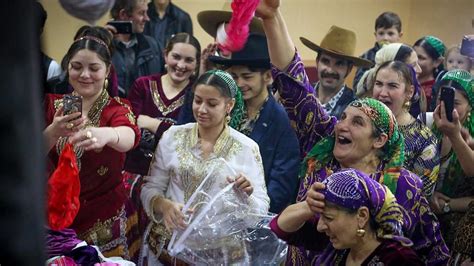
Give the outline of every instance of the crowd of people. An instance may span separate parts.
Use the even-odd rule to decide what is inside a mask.
[[[110,14],[114,21],[132,21],[132,33],[119,33],[113,25],[81,27],[72,39],[70,47],[59,65],[42,53],[45,119],[44,137],[47,151],[49,177],[59,166],[62,152],[71,144],[77,162],[80,184],[79,209],[72,223],[66,228],[47,230],[48,265],[101,263],[107,258],[121,257],[113,262],[122,265],[187,265],[184,261],[167,252],[173,231],[187,228],[187,216],[196,209],[181,211],[211,170],[224,162],[237,173],[227,179],[245,199],[253,215],[275,215],[268,225],[276,236],[289,244],[286,265],[474,265],[474,120],[471,116],[474,100],[474,84],[471,73],[474,54],[457,44],[448,49],[439,37],[423,36],[412,45],[402,43],[402,21],[396,13],[384,12],[375,21],[375,46],[361,56],[356,55],[356,32],[333,25],[319,44],[300,36],[301,43],[316,52],[317,83],[311,83],[300,55],[293,42],[280,9],[281,0],[261,0],[250,24],[250,33],[244,47],[239,51],[228,54],[220,50],[217,42],[204,46],[193,36],[193,26],[189,15],[169,0],[116,0]],[[210,36],[224,36],[231,11],[201,11],[197,21]],[[79,96],[81,104],[76,112],[65,112],[64,95]],[[39,23],[43,26],[47,14],[38,3]],[[352,70],[357,70],[352,88],[345,82]]]

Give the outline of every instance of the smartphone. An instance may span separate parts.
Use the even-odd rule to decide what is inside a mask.
[[[132,21],[110,21],[106,24],[113,26],[116,30],[118,34],[132,34]]]
[[[464,36],[463,40],[462,40],[460,52],[463,55],[472,58],[474,58],[474,36]]]
[[[455,89],[453,87],[447,86],[442,86],[441,88],[440,97],[440,101],[443,101],[444,103],[446,114],[447,119],[451,122],[453,121],[453,117],[452,115],[454,108]]]
[[[82,97],[78,96],[68,95],[64,95],[63,98],[63,111],[64,115],[73,114],[71,113],[80,112],[82,115]]]

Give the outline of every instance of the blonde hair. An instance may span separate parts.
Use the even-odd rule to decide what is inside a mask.
[[[470,58],[461,54],[460,51],[460,45],[454,45],[450,47],[446,52],[444,60],[444,66],[447,70],[447,64],[449,55],[453,52],[455,52],[459,53],[459,54],[467,59],[469,63],[469,69],[465,69],[466,71],[470,71],[472,69],[473,65],[473,60]]]

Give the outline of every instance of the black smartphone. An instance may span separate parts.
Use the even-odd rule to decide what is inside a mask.
[[[64,115],[73,114],[71,113],[80,112],[82,115],[82,97],[78,96],[70,95],[64,95],[63,98],[63,111]]]
[[[132,34],[132,22],[130,21],[110,21],[106,24],[113,26],[116,30],[118,34]]]
[[[455,89],[453,87],[447,86],[442,86],[441,88],[440,97],[440,101],[443,101],[444,103],[446,114],[447,119],[451,122],[453,121],[453,117],[452,115],[454,108]]]

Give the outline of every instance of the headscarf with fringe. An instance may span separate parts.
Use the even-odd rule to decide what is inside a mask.
[[[383,176],[383,183],[394,193],[396,193],[397,184],[404,161],[404,151],[405,149],[404,138],[398,127],[396,119],[388,107],[380,101],[370,98],[365,98],[351,102],[349,106],[357,108],[365,113],[371,120],[374,126],[379,132],[387,134],[388,138],[387,142],[383,148],[383,157],[380,158],[383,165],[381,172]],[[333,151],[335,143],[335,137],[332,135],[321,140],[314,145],[303,161],[300,173],[300,178],[306,176],[308,172],[313,170],[313,167],[307,167],[316,164],[323,166],[326,165],[334,158]]]
[[[462,126],[468,130],[470,135],[474,137],[474,119],[472,114],[474,107],[474,83],[472,77],[470,73],[464,70],[450,70],[443,76],[442,81],[451,81],[456,84],[455,89],[461,89],[467,94],[468,98],[468,102],[471,108],[467,118],[463,123]],[[456,189],[457,183],[461,176],[465,175],[460,164],[455,152],[453,152],[449,159],[449,164],[446,173],[446,175],[443,181],[441,191],[448,196],[452,197],[455,189]],[[433,130],[434,134],[439,138],[437,139],[442,139],[442,134],[436,126],[436,124],[433,124]]]

